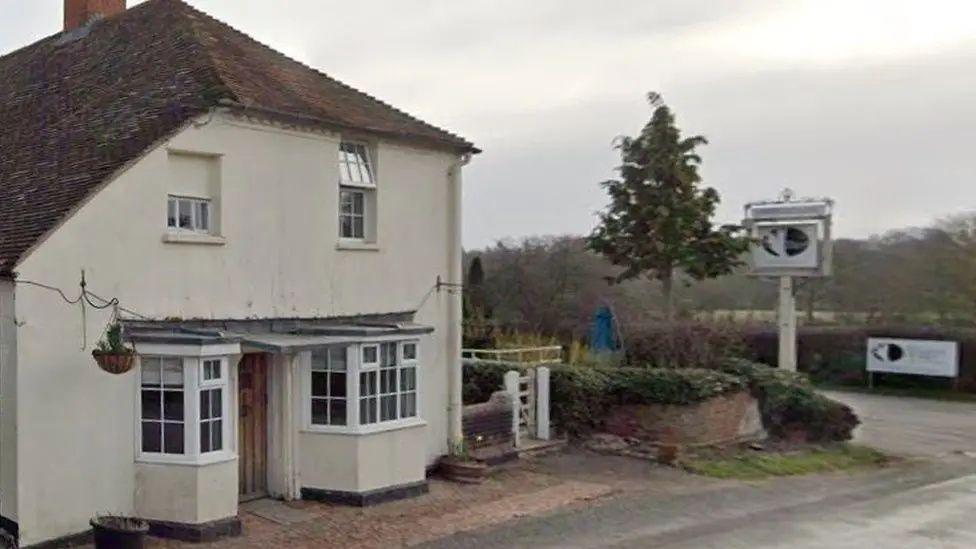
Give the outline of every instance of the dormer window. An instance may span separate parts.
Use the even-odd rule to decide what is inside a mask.
[[[343,141],[339,147],[339,241],[366,243],[375,242],[376,213],[376,172],[371,158],[369,146],[361,142]]]

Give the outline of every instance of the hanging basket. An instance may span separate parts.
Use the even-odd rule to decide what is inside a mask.
[[[92,352],[93,358],[102,370],[111,374],[118,375],[129,372],[133,368],[135,361],[135,353],[130,351],[125,353],[109,352],[96,350]]]

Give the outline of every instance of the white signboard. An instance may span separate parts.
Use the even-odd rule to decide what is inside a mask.
[[[953,378],[958,377],[959,346],[957,342],[947,341],[900,339],[886,338],[869,338],[867,349],[867,371],[872,372],[879,372],[923,375]]]
[[[819,222],[760,222],[755,225],[756,240],[752,247],[753,267],[758,271],[795,268],[804,269],[817,269],[820,260],[819,253],[820,238],[819,233]]]

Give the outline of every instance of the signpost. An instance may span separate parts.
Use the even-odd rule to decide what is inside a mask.
[[[744,224],[753,240],[750,253],[750,275],[764,277],[775,277],[779,279],[779,302],[778,313],[779,339],[779,369],[793,371],[797,370],[796,335],[795,278],[813,278],[830,276],[832,268],[832,245],[831,230],[833,210],[833,201],[829,199],[795,199],[791,190],[785,189],[778,200],[746,204]]]

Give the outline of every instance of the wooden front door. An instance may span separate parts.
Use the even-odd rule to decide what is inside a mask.
[[[267,456],[268,392],[268,356],[264,354],[246,354],[240,363],[239,378],[239,491],[242,500],[254,499],[267,495]]]

